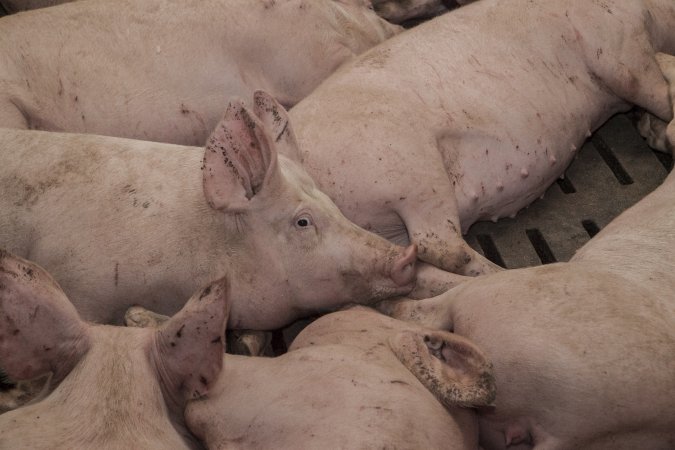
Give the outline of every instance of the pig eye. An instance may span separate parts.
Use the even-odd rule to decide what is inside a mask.
[[[311,217],[308,215],[304,214],[299,217],[295,220],[295,224],[297,228],[303,229],[312,226],[313,224]]]

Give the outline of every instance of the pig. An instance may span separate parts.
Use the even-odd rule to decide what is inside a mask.
[[[539,0],[481,0],[450,12],[388,40],[348,63],[292,109],[290,114],[302,153],[304,167],[350,220],[399,244],[417,243],[420,260],[432,265],[419,267],[419,284],[428,286],[424,295],[435,295],[458,282],[458,277],[448,277],[446,286],[438,269],[464,275],[474,275],[499,270],[467,245],[461,236],[474,221],[512,216],[542,194],[563,172],[585,139],[609,117],[636,104],[665,120],[671,120],[667,86],[655,58],[656,51],[675,52],[675,3],[671,0]],[[435,285],[426,283],[424,271],[438,275]]]
[[[294,158],[278,154],[277,148],[295,141],[286,110],[266,92],[256,92],[253,110],[234,100],[206,144],[206,149],[99,136],[7,129],[0,130],[0,245],[20,256],[34,260],[55,275],[84,320],[119,324],[127,308],[135,304],[170,315],[178,311],[187,297],[198,288],[228,273],[232,287],[230,327],[266,330],[278,328],[302,316],[327,311],[351,302],[368,303],[409,292],[415,284],[416,247],[399,247],[350,223],[321,191]]]
[[[53,388],[46,398],[0,415],[0,448],[61,449],[110,448],[177,449],[198,448],[198,444],[185,428],[183,413],[187,401],[206,395],[221,371],[224,347],[223,335],[227,314],[227,279],[222,279],[195,293],[180,312],[158,329],[125,328],[83,322],[57,283],[44,269],[33,263],[1,250],[0,255],[0,360],[5,371],[14,379],[31,378],[51,371]]]
[[[92,0],[69,3],[0,19],[0,126],[109,135],[185,145],[203,145],[210,132],[217,124],[227,99],[234,96],[250,99],[255,89],[265,89],[288,108],[296,103],[345,61],[399,32],[401,28],[378,17],[367,0],[205,0],[186,2],[163,0]]]
[[[675,449],[675,263],[674,246],[675,210],[675,173],[671,173],[660,187],[617,218],[579,250],[569,262],[502,272],[467,281],[435,298],[383,306],[395,317],[435,329],[453,331],[477,344],[493,363],[499,397],[494,410],[480,412],[481,445],[486,449],[525,448],[546,449]]]
[[[274,358],[249,357],[225,354],[223,371],[208,395],[189,403],[184,414],[189,428],[210,450],[229,448],[418,448],[478,449],[478,428],[474,408],[492,404],[496,395],[491,365],[478,348],[465,339],[447,332],[432,330],[392,319],[365,306],[324,315],[304,329],[294,341],[287,354]],[[158,323],[156,314],[137,308],[129,315],[135,317],[131,324]],[[426,388],[421,380],[434,380],[432,389]]]

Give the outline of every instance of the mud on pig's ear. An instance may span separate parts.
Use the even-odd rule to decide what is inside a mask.
[[[274,189],[273,185],[280,180],[281,176],[277,161],[277,152],[274,140],[260,119],[249,111],[241,101],[232,101],[223,118],[209,137],[205,149],[203,165],[203,186],[206,199],[213,209],[235,212],[245,212],[250,206],[250,201],[261,194]]]
[[[194,294],[181,311],[166,322],[156,331],[155,339],[156,345],[155,361],[163,384],[173,397],[177,396],[184,401],[201,397],[206,394],[219,375],[222,368],[225,347],[224,334],[229,311],[228,299],[229,295],[229,283],[225,277]]]
[[[43,269],[37,265],[0,249],[0,365],[9,377],[15,380],[28,380],[49,372],[53,372],[53,382],[58,383],[68,374],[86,352],[89,347],[88,327],[79,317],[75,309],[54,279]]]
[[[268,93],[258,89],[254,94],[254,111],[256,115],[262,122],[272,138],[277,152],[299,163],[303,162],[299,148],[288,114],[284,107],[273,97]]]
[[[449,332],[423,329],[419,331],[407,331],[401,332],[390,338],[389,345],[403,365],[414,374],[423,385],[432,392],[441,403],[447,407],[473,407],[493,405],[496,393],[495,383],[492,365],[478,348],[466,339]]]

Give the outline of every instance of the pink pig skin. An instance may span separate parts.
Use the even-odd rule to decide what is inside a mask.
[[[83,322],[56,282],[39,266],[0,250],[0,365],[12,379],[32,378],[50,370],[53,374],[51,392],[46,398],[0,415],[0,449],[26,448],[36,449],[142,448],[146,449],[199,448],[185,427],[183,412],[187,400],[204,396],[220,373],[224,348],[223,336],[228,310],[227,304],[228,284],[224,278],[195,293],[182,310],[157,330],[115,327]]]
[[[420,259],[443,270],[469,275],[495,271],[494,267],[467,246],[461,235],[474,221],[512,216],[539,196],[565,169],[587,137],[613,114],[637,105],[668,121],[672,116],[666,83],[654,57],[657,51],[675,53],[675,3],[670,0],[481,0],[436,18],[375,47],[343,67],[294,108],[290,114],[301,147],[304,166],[347,217],[359,225],[399,243],[417,243]]]

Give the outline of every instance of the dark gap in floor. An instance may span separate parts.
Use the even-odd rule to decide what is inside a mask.
[[[566,194],[576,193],[576,190],[574,186],[571,182],[567,177],[563,177],[565,178],[560,178],[556,181],[562,192]]]
[[[507,268],[496,245],[494,241],[490,235],[484,234],[478,234],[476,237],[478,243],[483,252],[484,255],[487,259],[503,268]]]
[[[5,391],[12,389],[16,386],[16,384],[10,381],[9,377],[0,368],[0,392]]]
[[[278,356],[286,353],[288,349],[284,339],[283,330],[279,329],[272,332],[272,337],[271,344],[272,350],[275,356]]]
[[[591,140],[594,146],[604,161],[621,185],[628,185],[633,184],[633,180],[614,154],[612,150],[602,138],[597,133],[592,136]]]
[[[673,167],[673,158],[671,155],[665,154],[665,153],[653,150],[653,152],[656,157],[663,166],[669,173],[672,171]]]
[[[590,237],[593,238],[600,230],[600,229],[596,223],[592,220],[582,220],[581,223],[584,228]]]
[[[557,260],[554,255],[547,242],[541,232],[537,229],[527,229],[526,234],[538,256],[542,264],[547,264],[557,262]]]

